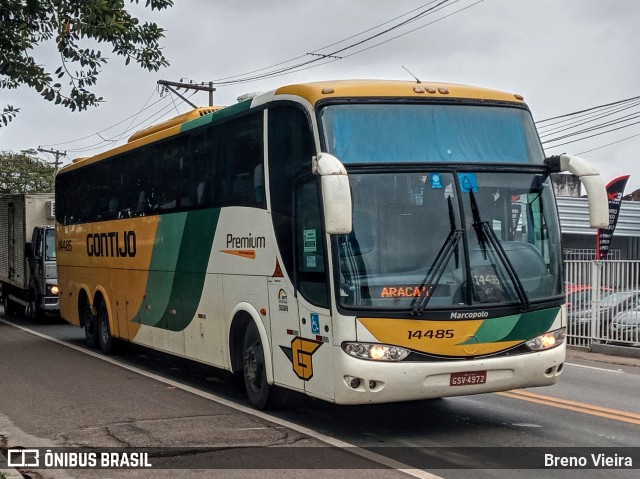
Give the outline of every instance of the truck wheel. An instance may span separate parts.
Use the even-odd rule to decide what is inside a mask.
[[[251,322],[246,331],[243,346],[243,372],[246,391],[250,404],[258,409],[277,409],[284,406],[286,399],[283,391],[275,387],[268,384],[267,380],[263,346],[255,323]]]
[[[93,348],[97,347],[98,343],[98,335],[97,318],[92,314],[90,306],[86,301],[82,309],[83,320],[85,335],[85,342],[89,347]]]
[[[112,335],[110,330],[108,312],[104,300],[99,303],[98,309],[97,326],[100,346],[102,351],[106,354],[111,354],[115,352],[115,339]]]
[[[15,314],[15,312],[13,302],[11,302],[8,296],[8,293],[5,292],[3,295],[3,302],[4,312],[5,316],[11,316]]]
[[[29,305],[27,311],[27,315],[32,321],[37,322],[44,320],[44,313],[39,306],[41,298],[33,289],[30,293],[30,298]]]

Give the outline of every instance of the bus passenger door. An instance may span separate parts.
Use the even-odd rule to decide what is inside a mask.
[[[334,400],[334,376],[331,317],[329,311],[329,282],[325,238],[322,226],[318,177],[313,177],[306,181],[297,183],[295,189],[295,262],[299,319],[299,333],[292,345],[294,370],[299,378],[303,380],[305,390],[308,394]]]

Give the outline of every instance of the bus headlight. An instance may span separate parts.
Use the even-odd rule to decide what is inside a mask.
[[[395,346],[373,343],[346,342],[342,344],[342,349],[351,356],[361,359],[384,361],[401,361],[409,355],[410,351],[407,349]]]
[[[59,289],[57,285],[47,285],[47,290],[48,295],[58,295],[59,291]]]
[[[530,340],[526,341],[526,344],[529,349],[533,351],[541,351],[553,348],[560,345],[564,342],[566,335],[566,328],[560,328],[560,329],[553,331],[548,332]]]

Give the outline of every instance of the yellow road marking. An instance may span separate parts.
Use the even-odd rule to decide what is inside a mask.
[[[519,390],[517,391],[497,392],[498,395],[545,405],[574,411],[633,424],[640,425],[640,414],[601,407],[583,403],[536,394],[526,391]]]

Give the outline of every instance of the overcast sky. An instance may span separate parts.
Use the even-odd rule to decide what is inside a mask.
[[[412,79],[403,66],[422,80],[469,84],[521,93],[529,105],[536,121],[640,95],[640,33],[640,1],[632,0],[451,0],[447,8],[346,52],[342,60],[317,62],[319,66],[269,79],[218,88],[213,99],[216,105],[232,105],[245,92],[270,90],[289,83],[348,78]],[[7,128],[0,128],[0,149],[17,151],[40,146],[68,151],[67,163],[72,158],[95,153],[124,142],[136,130],[191,109],[174,95],[161,98],[156,85],[157,80],[206,82],[253,71],[304,55],[298,62],[315,58],[306,54],[376,26],[428,4],[428,0],[373,1],[369,0],[175,0],[174,8],[154,14],[137,6],[140,18],[154,20],[167,30],[163,48],[171,66],[158,72],[146,72],[132,64],[126,67],[122,58],[112,57],[100,75],[95,92],[106,100],[100,107],[75,113],[54,105],[26,88],[14,91],[0,90],[0,105],[12,104],[22,110]],[[640,123],[609,133],[556,148],[545,146],[547,154],[581,153],[599,169],[606,181],[621,174],[632,174],[626,192],[640,188]],[[44,48],[34,54],[37,61],[56,69],[60,62],[54,50]],[[209,101],[206,93],[198,93],[190,100],[204,106]],[[405,16],[367,34],[375,34],[409,17]],[[366,35],[350,39],[332,50],[361,41]],[[640,112],[640,106],[627,112]],[[102,51],[109,58],[108,47]]]

